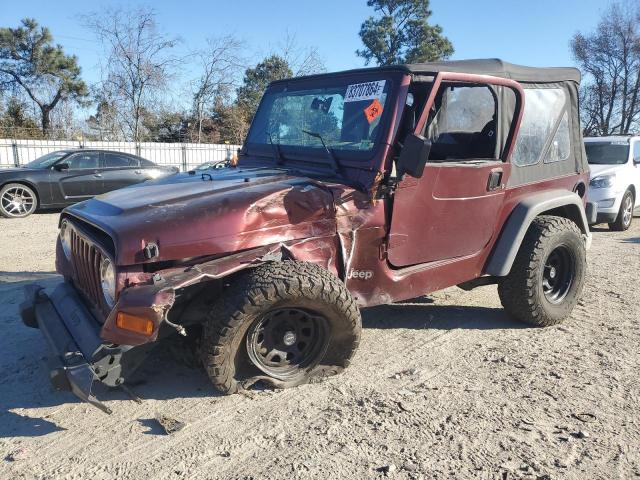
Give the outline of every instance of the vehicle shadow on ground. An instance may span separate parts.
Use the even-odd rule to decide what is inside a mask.
[[[516,329],[533,328],[508,316],[502,308],[493,308],[472,306],[436,305],[427,296],[406,302],[380,306],[367,309],[362,312],[363,328],[384,329],[430,329],[439,330],[462,329],[479,330],[502,329]]]
[[[0,341],[0,438],[21,436],[40,436],[64,429],[45,418],[33,417],[18,409],[55,406],[70,400],[74,402],[74,397],[64,396],[60,397],[55,395],[50,385],[45,365],[46,347],[45,341],[37,330],[26,327],[19,318],[19,305],[24,299],[23,291],[25,286],[35,282],[50,290],[61,280],[55,272],[30,272],[20,271],[16,272],[0,271],[0,321],[3,331]]]
[[[49,290],[60,281],[60,277],[52,272],[4,272],[0,273],[0,302],[5,308],[0,314],[0,323],[5,329],[0,341],[0,438],[40,436],[65,429],[55,423],[55,411],[35,417],[28,409],[55,407],[82,406],[78,414],[104,415],[93,407],[82,403],[69,392],[56,392],[50,384],[46,362],[47,346],[39,331],[25,327],[19,317],[18,306],[22,299],[22,291],[25,285],[36,281]],[[132,391],[143,400],[170,400],[184,398],[204,398],[211,400],[218,396],[212,387],[189,341],[176,335],[159,343],[128,383]],[[405,302],[363,310],[363,327],[375,329],[510,329],[527,327],[510,319],[502,309],[465,306],[435,305],[428,296]],[[134,403],[129,394],[120,389],[111,389],[97,383],[94,387],[94,394],[116,411],[127,408],[128,401]],[[153,421],[144,422],[149,434],[157,434],[158,430]]]
[[[640,237],[632,237],[634,238],[629,238],[621,240],[622,243],[629,243],[640,244]]]

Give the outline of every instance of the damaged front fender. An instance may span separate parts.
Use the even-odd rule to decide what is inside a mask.
[[[154,274],[152,283],[133,286],[122,290],[117,303],[105,321],[101,334],[102,339],[113,344],[136,346],[156,341],[162,323],[166,323],[183,334],[183,328],[179,325],[173,324],[168,319],[168,315],[175,302],[179,291],[186,288],[200,283],[224,278],[244,269],[253,267],[266,262],[281,261],[289,259],[316,263],[339,276],[340,266],[336,256],[338,249],[336,237],[320,237],[286,243],[282,243],[256,248],[195,265]],[[151,320],[154,327],[151,336],[119,328],[116,323],[119,312]]]

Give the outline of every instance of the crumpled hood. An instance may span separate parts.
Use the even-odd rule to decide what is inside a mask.
[[[159,256],[152,259],[153,262],[227,253],[272,243],[335,233],[335,218],[333,196],[330,190],[318,182],[304,177],[291,176],[278,170],[254,168],[212,170],[194,175],[179,174],[156,181],[144,183],[105,194],[67,208],[64,213],[81,219],[105,231],[114,241],[117,265],[128,265],[147,262],[143,252],[144,246],[151,241],[159,246]]]

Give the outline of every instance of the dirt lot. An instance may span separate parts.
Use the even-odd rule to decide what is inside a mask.
[[[453,288],[412,303],[375,308],[363,313],[365,327],[360,351],[348,372],[325,382],[283,391],[260,391],[250,396],[215,397],[202,370],[174,361],[165,349],[151,357],[138,377],[146,380],[134,389],[145,401],[135,404],[123,392],[98,389],[98,393],[114,411],[110,417],[76,400],[70,393],[54,393],[47,380],[45,343],[38,331],[23,327],[17,313],[24,283],[39,281],[50,287],[60,280],[54,273],[53,247],[58,214],[42,214],[23,220],[0,220],[0,454],[0,478],[140,479],[145,478],[372,478],[383,476],[396,478],[601,479],[640,477],[640,300],[638,294],[640,263],[640,218],[628,233],[596,232],[589,256],[590,276],[582,301],[566,325],[545,329],[526,328],[504,316],[494,287],[484,287],[469,293]],[[163,434],[153,418],[160,413],[187,423],[186,428],[169,436]]]

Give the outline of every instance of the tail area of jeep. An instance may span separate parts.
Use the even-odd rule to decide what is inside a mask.
[[[338,373],[348,366],[360,342],[362,308],[406,300],[454,285],[467,289],[496,283],[504,309],[515,319],[542,327],[566,320],[579,299],[586,275],[586,252],[591,239],[587,223],[597,214],[584,200],[589,173],[579,125],[577,93],[581,74],[572,68],[529,68],[494,60],[470,60],[354,70],[274,82],[266,90],[234,167],[179,175],[106,194],[68,208],[61,214],[55,266],[65,280],[50,294],[36,285],[29,287],[21,311],[24,324],[41,330],[52,349],[52,382],[107,412],[108,408],[94,395],[93,382],[123,387],[149,351],[172,333],[198,337],[197,351],[215,389],[231,394],[261,381],[276,387],[292,386]]]

